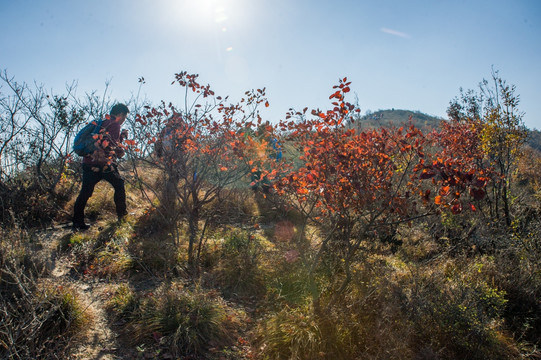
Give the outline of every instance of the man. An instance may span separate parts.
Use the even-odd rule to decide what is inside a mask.
[[[129,110],[125,104],[116,104],[111,109],[110,114],[103,122],[99,133],[96,140],[96,146],[98,149],[91,155],[84,156],[82,165],[83,173],[82,187],[79,195],[76,200],[74,207],[73,228],[77,230],[85,230],[90,227],[84,221],[84,210],[88,200],[92,195],[96,184],[101,180],[105,180],[111,184],[114,188],[114,201],[119,222],[127,215],[124,181],[120,175],[117,167],[116,160],[125,154],[120,144],[127,135],[124,130],[121,135],[120,129],[122,124],[126,119]]]

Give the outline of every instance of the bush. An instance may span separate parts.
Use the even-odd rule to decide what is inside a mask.
[[[254,217],[259,216],[260,212],[257,204],[251,191],[247,191],[248,187],[246,184],[239,186],[239,188],[227,189],[223,189],[223,195],[208,206],[212,209],[214,216],[213,222],[224,224],[234,224],[245,223]]]
[[[98,238],[97,244],[102,244],[98,249],[91,262],[90,266],[92,266],[95,274],[101,277],[119,277],[123,275],[134,266],[133,260],[131,255],[128,251],[128,246],[133,230],[129,222],[113,225],[103,231]]]
[[[117,317],[126,320],[130,320],[135,312],[138,308],[140,304],[140,299],[133,290],[127,284],[122,284],[117,287],[113,293],[113,296],[109,300],[106,305],[107,309],[112,312]]]
[[[349,358],[376,359],[505,359],[517,357],[518,353],[510,339],[506,337],[502,315],[506,307],[506,293],[493,285],[489,269],[493,260],[489,258],[479,258],[477,262],[452,260],[431,261],[429,266],[403,262],[394,256],[381,257],[374,254],[352,268],[352,280],[344,299],[325,311],[325,315],[334,319],[333,323],[340,325],[338,339],[355,355]]]
[[[211,347],[218,347],[223,346],[231,341],[230,334],[228,330],[228,320],[225,305],[218,300],[199,290],[192,291],[184,289],[182,285],[174,283],[168,286],[163,286],[154,293],[141,297],[139,309],[134,313],[135,317],[132,323],[134,327],[137,341],[149,341],[151,337],[160,338],[160,344],[167,346],[173,356],[192,355],[202,355]]]
[[[284,306],[294,306],[305,305],[309,303],[311,299],[312,290],[318,291],[311,288],[308,280],[309,270],[306,265],[298,261],[292,263],[283,261],[275,264],[275,270],[270,277],[268,293],[268,299],[274,308],[280,309]]]
[[[224,240],[221,250],[221,260],[217,272],[218,282],[223,293],[227,296],[259,296],[265,293],[265,279],[263,270],[261,269],[260,256],[263,250],[263,240],[257,235],[239,230],[232,230],[224,236]]]
[[[70,251],[80,252],[84,251],[84,248],[92,244],[94,241],[93,237],[87,232],[83,233],[69,233],[61,237],[59,240],[58,250],[63,251],[67,251],[72,250]]]
[[[506,303],[505,292],[489,284],[482,274],[483,262],[464,266],[457,262],[448,261],[441,264],[433,264],[431,270],[419,268],[400,279],[394,287],[394,292],[399,299],[403,312],[412,326],[411,347],[416,353],[430,350],[438,353],[442,358],[457,359],[484,359],[488,357],[496,359],[508,358],[510,350],[501,332],[503,323],[501,317]]]
[[[171,229],[170,225],[166,223],[164,218],[155,207],[149,209],[139,218],[134,226],[134,233],[129,240],[128,250],[132,257],[133,263],[135,268],[145,271],[168,271],[176,267],[179,262],[179,249],[175,241],[174,230],[180,233],[180,229]]]
[[[541,301],[541,264],[539,260],[541,256],[541,249],[540,232],[531,237],[515,238],[514,245],[500,251],[494,256],[494,265],[490,271],[495,283],[506,292],[507,303],[503,314],[509,329],[523,342],[537,348],[541,347]]]
[[[261,346],[261,359],[280,359],[301,360],[324,359],[351,359],[350,348],[346,344],[347,335],[342,335],[339,327],[328,317],[323,318],[313,315],[311,310],[307,308],[300,308],[296,309],[286,308],[262,321],[257,330],[258,335]]]
[[[37,272],[31,270],[37,267],[27,267],[29,260],[22,262],[20,258],[10,256],[3,246],[0,250],[1,255],[0,282],[0,311],[2,318],[0,325],[0,358],[20,359],[41,358],[61,359],[70,345],[70,340],[81,333],[89,319],[75,291],[69,288],[39,280]]]
[[[0,183],[0,224],[7,226],[18,226],[27,228],[48,225],[54,220],[63,215],[63,207],[75,193],[74,182],[70,179],[63,180],[53,189],[45,189],[35,177],[35,174],[20,173],[8,183]]]

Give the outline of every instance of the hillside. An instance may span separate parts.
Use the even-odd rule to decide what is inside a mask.
[[[427,114],[419,111],[415,111],[399,109],[389,109],[385,110],[379,110],[374,112],[370,112],[360,117],[356,122],[356,128],[366,129],[375,128],[382,126],[402,126],[410,122],[410,117],[413,124],[424,132],[427,132],[438,128],[441,121],[445,121],[446,119],[433,116]],[[527,143],[531,148],[541,152],[541,131],[535,129],[533,130],[528,130],[529,132]]]
[[[0,359],[183,359],[187,360],[320,359],[348,360],[353,359],[541,359],[541,182],[541,157],[534,151],[517,160],[517,171],[500,174],[483,165],[485,153],[470,150],[483,145],[473,132],[458,126],[440,134],[439,146],[426,146],[425,137],[417,131],[390,132],[380,126],[401,125],[410,121],[427,133],[438,127],[442,119],[407,110],[382,110],[360,118],[352,124],[360,129],[375,128],[370,134],[329,124],[343,116],[346,103],[314,118],[302,117],[286,126],[260,123],[251,102],[265,104],[261,92],[248,93],[250,100],[227,108],[214,96],[215,110],[205,107],[211,90],[195,81],[197,76],[181,72],[176,78],[196,99],[177,112],[163,103],[124,125],[130,136],[111,150],[105,134],[97,134],[95,157],[108,159],[111,163],[90,168],[108,175],[117,166],[125,184],[127,215],[117,221],[117,206],[124,194],[103,180],[95,188],[84,210],[90,229],[70,227],[84,169],[69,153],[76,130],[70,124],[83,125],[86,118],[95,116],[57,99],[33,127],[27,126],[28,114],[25,107],[16,118],[6,107],[0,115],[13,120],[11,132],[4,130],[0,187]],[[505,161],[499,151],[490,150],[486,155]],[[342,83],[337,98],[350,90]],[[21,104],[32,103],[33,99],[17,98]]]
[[[181,225],[182,243],[178,245],[161,226],[163,220],[132,187],[128,192],[130,214],[125,222],[114,222],[111,187],[101,182],[88,205],[96,218],[88,232],[70,232],[66,216],[61,216],[53,227],[26,233],[5,229],[0,238],[0,295],[14,293],[25,301],[19,310],[9,307],[9,297],[0,298],[0,309],[11,309],[1,330],[10,336],[36,318],[37,341],[22,336],[0,350],[0,358],[14,352],[25,355],[36,353],[53,358],[67,354],[74,359],[255,359],[292,359],[295,351],[306,359],[381,359],[389,350],[395,359],[489,359],[518,359],[525,353],[539,354],[536,345],[541,314],[537,299],[540,290],[539,269],[539,220],[520,218],[520,242],[510,248],[507,234],[481,225],[465,216],[451,217],[447,224],[435,218],[412,226],[398,226],[392,234],[382,233],[363,242],[363,251],[357,258],[349,291],[326,317],[313,312],[310,303],[312,292],[308,280],[310,263],[302,258],[314,258],[319,232],[315,227],[304,228],[299,214],[283,209],[276,197],[239,189],[225,204],[214,204],[222,216],[215,218],[201,254],[201,274],[191,277],[186,268],[186,228]],[[318,275],[320,296],[333,296],[336,282],[344,277],[330,251]],[[34,349],[35,342],[56,340],[55,347]],[[510,335],[519,331],[524,338],[521,343]],[[308,244],[298,239],[302,232]],[[42,269],[32,277],[32,268]],[[0,331],[0,340],[8,338]]]
[[[366,114],[358,119],[357,126],[363,129],[380,127],[381,126],[389,126],[393,125],[397,126],[401,126],[409,123],[410,119],[414,125],[422,130],[428,130],[437,128],[440,122],[444,120],[444,119],[426,114],[419,111],[404,110],[398,109],[391,109],[387,110],[380,110]]]
[[[528,145],[534,149],[541,152],[541,131],[537,130],[534,129],[529,131],[528,141]]]

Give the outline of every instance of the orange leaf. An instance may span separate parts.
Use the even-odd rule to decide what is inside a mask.
[[[441,205],[442,201],[442,197],[438,195],[439,196],[436,196],[434,201],[436,205]]]
[[[450,186],[443,186],[440,190],[440,195],[444,196],[448,194],[449,194],[450,188]]]

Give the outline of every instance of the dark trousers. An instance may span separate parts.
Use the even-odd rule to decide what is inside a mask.
[[[83,179],[80,193],[75,202],[74,209],[73,224],[80,224],[84,223],[84,210],[88,200],[92,195],[96,184],[101,180],[105,180],[113,186],[114,190],[114,200],[116,207],[117,216],[120,218],[126,215],[126,199],[124,181],[120,175],[117,167],[113,165],[109,166],[100,166],[83,164]],[[96,169],[99,171],[94,171]]]

